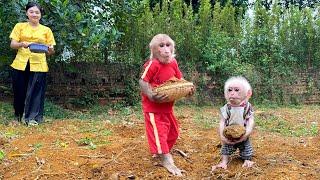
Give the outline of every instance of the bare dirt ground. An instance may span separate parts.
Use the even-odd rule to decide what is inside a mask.
[[[37,127],[13,126],[0,126],[1,139],[0,148],[6,154],[0,165],[0,179],[110,179],[237,179],[320,179],[320,135],[288,136],[269,130],[257,125],[251,138],[255,150],[255,154],[253,159],[256,163],[254,167],[249,169],[241,167],[242,163],[237,154],[233,155],[227,170],[220,169],[214,172],[210,172],[212,164],[217,164],[220,160],[220,144],[217,132],[217,123],[218,113],[217,108],[207,107],[196,109],[186,106],[181,106],[175,113],[181,124],[181,136],[172,152],[177,166],[186,171],[183,177],[173,177],[163,168],[159,165],[159,161],[151,156],[148,150],[143,121],[139,112],[130,115],[130,120],[115,124],[108,119],[101,121],[90,121],[70,119],[51,121]],[[299,124],[308,126],[314,122],[319,130],[319,122],[320,108],[305,106],[299,109],[280,108],[265,110],[256,109],[256,117],[266,121],[271,121],[274,117],[283,119],[292,129]],[[212,120],[217,121],[210,126],[204,125]],[[183,151],[187,156],[183,156],[177,151]],[[112,116],[117,112],[107,112]]]

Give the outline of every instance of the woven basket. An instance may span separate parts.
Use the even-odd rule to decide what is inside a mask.
[[[168,95],[168,100],[164,102],[171,102],[182,98],[188,96],[192,88],[194,88],[194,86],[192,82],[189,82],[185,80],[173,80],[175,81],[170,80],[168,81],[167,81],[163,84],[153,89],[153,91],[157,93],[162,94]]]
[[[225,128],[223,132],[224,136],[229,139],[232,140],[236,140],[238,139],[245,134],[246,131],[244,126],[240,125],[232,125],[225,127]]]

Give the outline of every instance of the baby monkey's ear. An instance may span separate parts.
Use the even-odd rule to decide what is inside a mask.
[[[247,99],[249,99],[252,95],[252,90],[248,90],[247,95]]]

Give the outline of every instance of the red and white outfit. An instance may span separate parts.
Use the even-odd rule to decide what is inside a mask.
[[[174,102],[170,102],[158,103],[152,102],[146,95],[142,93],[142,107],[144,112],[146,132],[148,140],[150,150],[152,154],[167,154],[171,150],[177,139],[179,135],[179,126],[173,112],[173,108]],[[182,74],[175,59],[173,59],[167,64],[163,64],[157,59],[153,59],[147,61],[144,65],[144,71],[141,77],[141,79],[149,83],[153,88],[162,84],[166,81],[174,77],[180,79],[182,78]]]

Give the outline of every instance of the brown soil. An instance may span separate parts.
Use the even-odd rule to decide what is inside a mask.
[[[211,166],[218,163],[220,159],[219,151],[220,146],[216,122],[213,128],[206,128],[192,120],[193,115],[198,112],[188,107],[182,107],[175,113],[181,124],[181,135],[172,153],[177,166],[186,171],[182,178],[171,176],[163,167],[159,166],[159,161],[149,154],[144,129],[143,121],[139,115],[132,115],[129,120],[122,123],[112,124],[108,119],[101,121],[62,120],[49,122],[37,127],[11,126],[0,126],[0,131],[2,135],[0,142],[0,147],[6,154],[0,165],[0,179],[112,179],[320,179],[320,136],[289,137],[273,132],[263,130],[257,125],[251,139],[255,150],[255,154],[253,159],[256,163],[253,168],[241,168],[242,163],[237,154],[232,156],[227,170],[220,169],[211,173]],[[315,122],[319,125],[319,109],[304,107],[300,109],[289,109],[283,108],[275,110],[261,111],[257,110],[255,115],[261,117],[274,116],[281,117],[294,126],[298,123],[308,123]],[[202,108],[203,117],[218,117],[217,108]],[[179,149],[188,155],[185,157],[178,153]],[[83,140],[93,141],[88,143]]]

